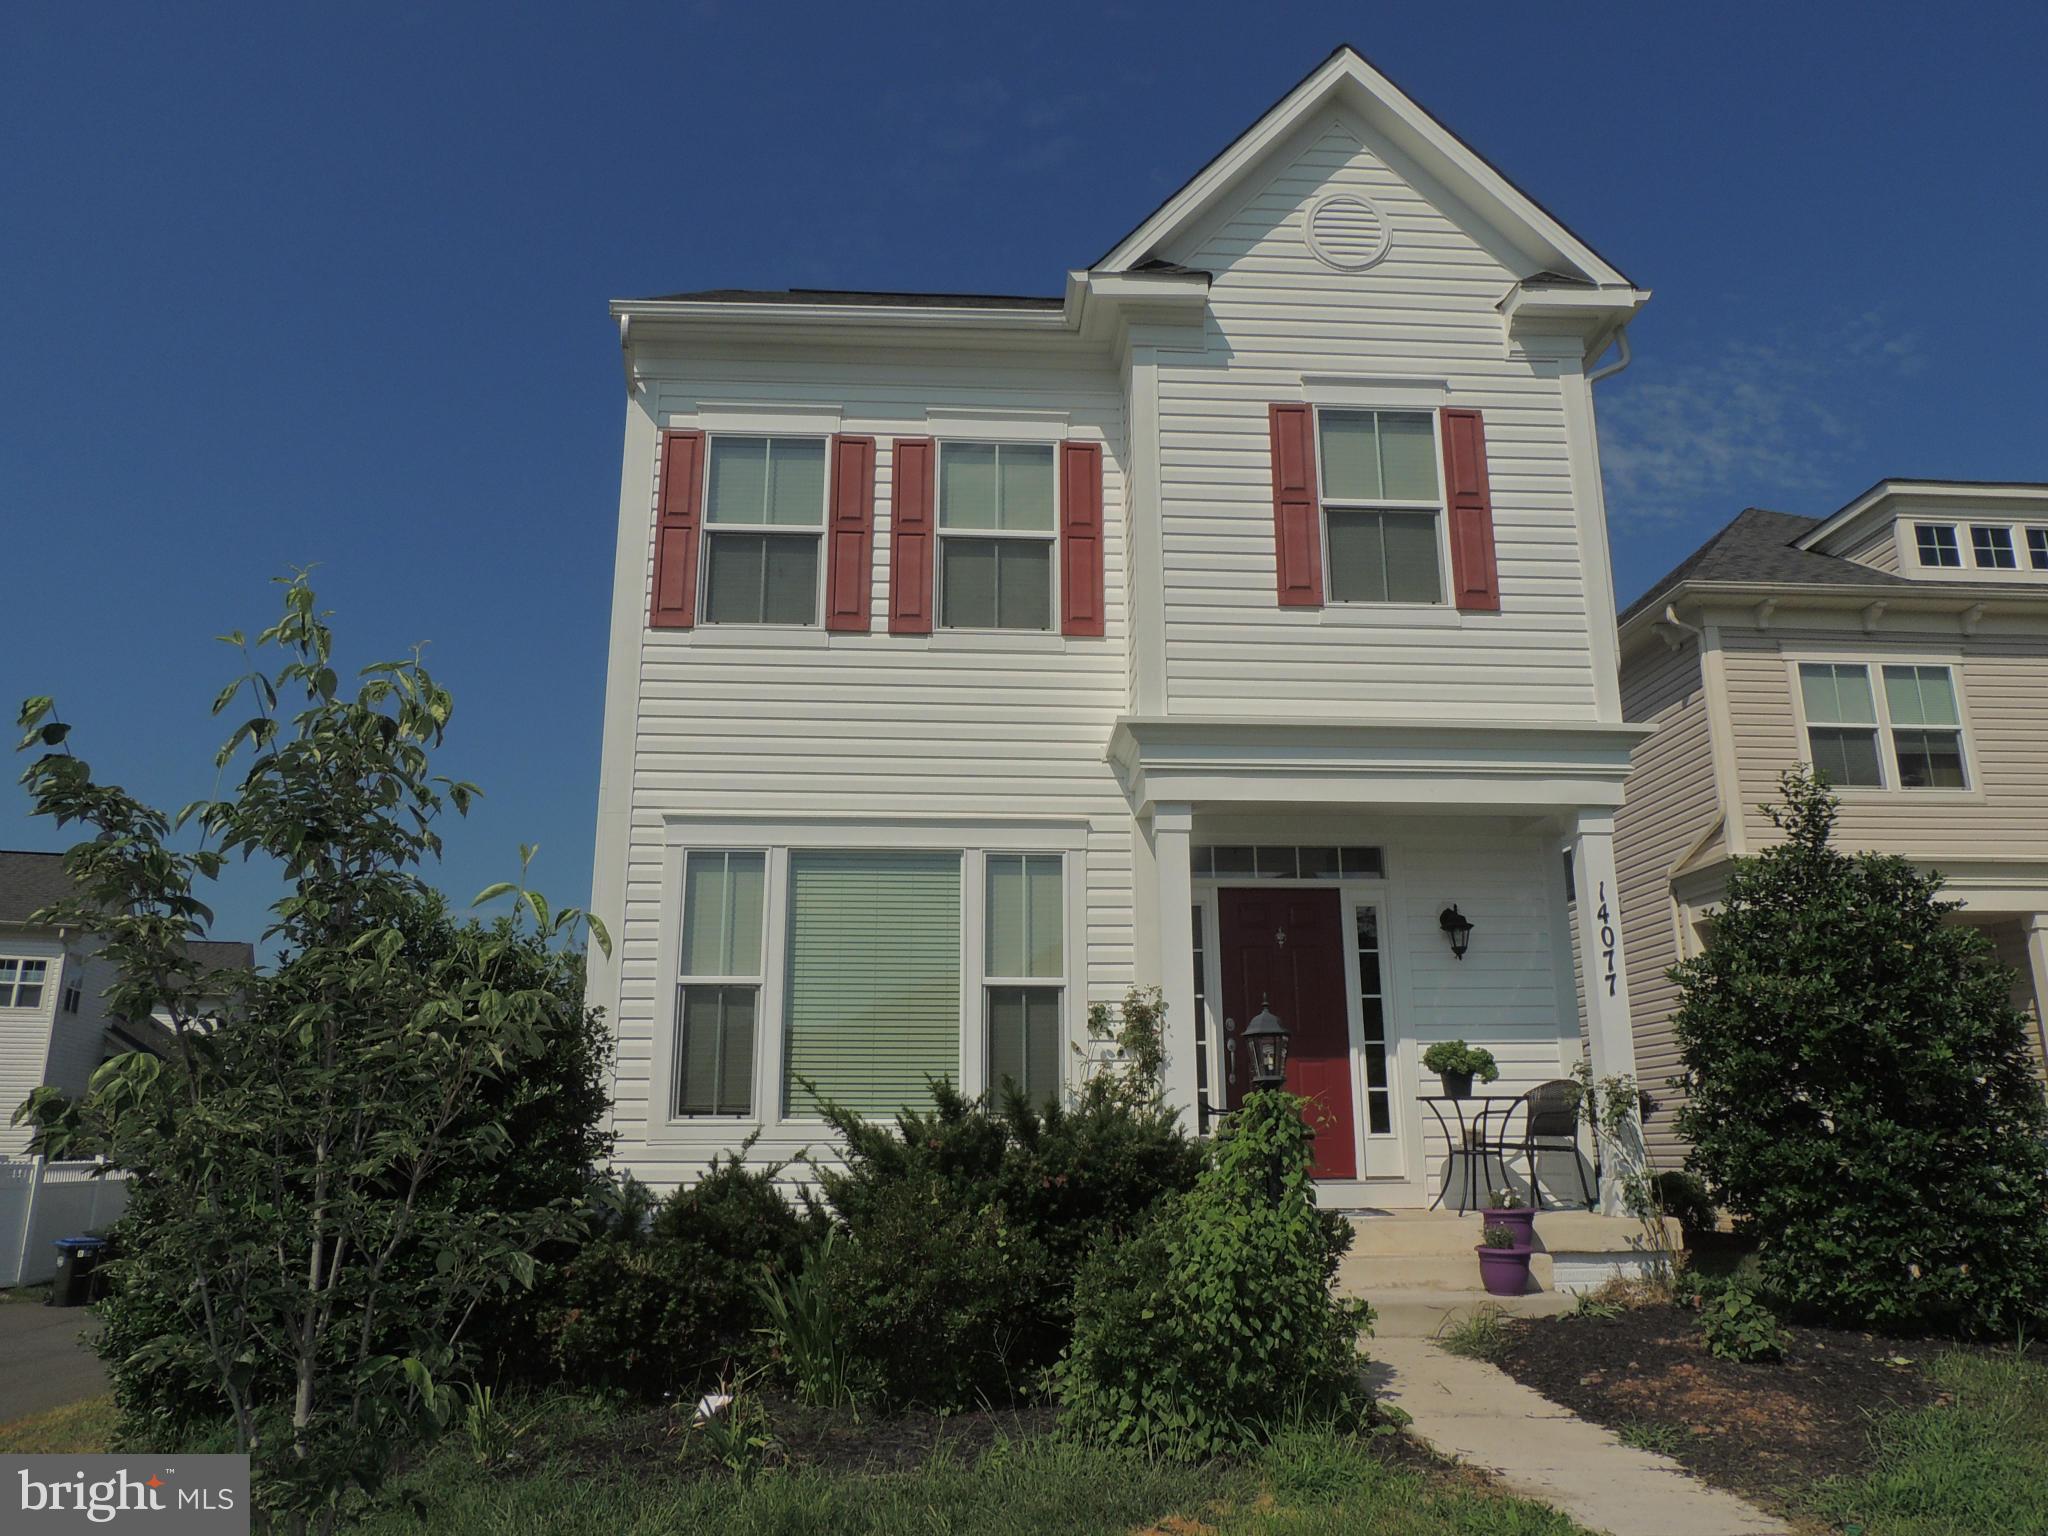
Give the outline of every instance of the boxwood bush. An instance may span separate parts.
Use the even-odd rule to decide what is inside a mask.
[[[1783,805],[1767,808],[1786,841],[1756,856],[1736,860],[1708,951],[1673,970],[1683,998],[1674,1020],[1688,1096],[1676,1126],[1694,1145],[1687,1162],[1758,1245],[1758,1278],[1793,1311],[1852,1326],[2007,1336],[2048,1316],[2048,1115],[2024,1017],[2012,1004],[2012,978],[1978,930],[1947,920],[1959,904],[1938,899],[1940,880],[1893,856],[1841,854],[1830,845],[1837,804],[1821,781],[1802,771],[1783,776]]]

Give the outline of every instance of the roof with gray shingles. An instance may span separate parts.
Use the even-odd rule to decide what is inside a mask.
[[[1679,565],[1656,582],[1621,614],[1620,623],[1662,602],[1673,589],[1686,582],[1901,587],[1925,591],[1936,584],[1902,577],[1838,556],[1795,548],[1796,541],[1822,525],[1824,520],[1749,507]],[[1969,583],[1940,583],[1943,587],[1965,586]]]
[[[0,850],[0,922],[25,924],[34,912],[75,896],[78,892],[63,868],[63,854],[17,850]],[[188,951],[208,969],[254,969],[255,960],[254,945],[244,941],[196,940],[188,942]]]

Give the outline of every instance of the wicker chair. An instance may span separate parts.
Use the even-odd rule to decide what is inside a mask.
[[[1505,1158],[1518,1153],[1526,1158],[1533,1207],[1542,1208],[1537,1155],[1543,1152],[1570,1153],[1588,1210],[1595,1208],[1597,1200],[1578,1150],[1580,1088],[1568,1078],[1544,1082],[1521,1096],[1502,1115],[1495,1150],[1505,1174]],[[1524,1111],[1517,1130],[1517,1107]]]

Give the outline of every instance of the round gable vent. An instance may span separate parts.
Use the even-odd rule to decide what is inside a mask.
[[[1357,271],[1372,266],[1387,253],[1390,238],[1385,218],[1376,207],[1360,196],[1346,192],[1328,195],[1311,206],[1306,219],[1306,240],[1312,252],[1326,264],[1341,271]]]

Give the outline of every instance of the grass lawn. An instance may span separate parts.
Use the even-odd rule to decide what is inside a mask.
[[[2014,1357],[1953,1353],[1933,1361],[1931,1375],[1953,1398],[1952,1402],[1887,1416],[1876,1426],[1877,1467],[1864,1476],[1828,1480],[1812,1493],[1811,1510],[1839,1530],[1869,1536],[1986,1536],[1990,1533],[2048,1533],[2048,1365]]]
[[[590,1445],[604,1440],[612,1415],[557,1398],[510,1468],[483,1469],[459,1429],[399,1479],[395,1490],[408,1508],[384,1513],[355,1528],[379,1536],[532,1536],[667,1536],[697,1529],[735,1536],[1031,1536],[1045,1531],[1105,1536],[1329,1536],[1367,1530],[1378,1536],[1584,1536],[1579,1527],[1547,1507],[1498,1495],[1470,1477],[1375,1443],[1322,1432],[1294,1433],[1245,1465],[1188,1467],[1088,1449],[1043,1434],[1003,1440],[971,1454],[941,1447],[914,1471],[866,1472],[801,1465],[758,1472],[744,1479],[687,1468],[674,1450],[649,1455],[645,1414],[617,1423],[632,1452],[608,1463],[592,1460]],[[111,1399],[103,1398],[0,1427],[0,1453],[107,1449],[114,1429]]]

